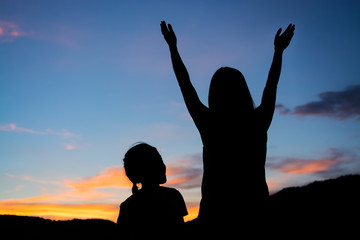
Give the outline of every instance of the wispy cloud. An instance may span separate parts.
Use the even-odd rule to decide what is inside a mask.
[[[5,176],[9,177],[8,178],[21,180],[25,181],[38,183],[43,184],[48,184],[60,186],[64,185],[61,182],[57,181],[40,180],[28,175],[18,175],[7,173],[5,173]]]
[[[182,189],[186,189],[197,188],[201,186],[202,176],[202,158],[200,154],[196,154],[194,155],[190,155],[184,156],[179,160],[172,163],[167,166],[167,170],[168,180],[167,185],[177,188]]]
[[[12,42],[17,38],[23,35],[25,34],[20,30],[20,29],[18,25],[12,22],[1,20],[0,21],[0,42]]]
[[[27,128],[20,127],[14,123],[10,123],[8,124],[0,125],[0,131],[5,131],[22,133],[26,133],[40,135],[54,135],[58,136],[62,138],[76,138],[80,136],[78,135],[77,135],[65,129],[63,129],[60,131],[55,131],[51,129],[47,129],[44,131],[39,131]]]
[[[277,170],[284,173],[291,174],[313,174],[325,178],[338,177],[336,176],[355,173],[359,173],[360,170],[356,170],[355,166],[359,167],[360,159],[357,155],[349,151],[342,150],[334,148],[330,148],[326,153],[326,156],[318,159],[290,158],[285,158],[276,163],[271,162],[266,165],[271,169]]]
[[[279,170],[285,173],[295,174],[316,173],[322,172],[326,171],[336,164],[340,164],[336,160],[336,159],[327,158],[315,160],[303,159],[295,159],[297,158],[291,159],[291,158],[285,160],[279,164],[271,165],[270,166],[274,169]]]
[[[8,194],[18,192],[24,188],[26,186],[22,185],[18,185],[18,186],[15,187],[17,188],[10,190],[3,192],[6,194]]]
[[[314,101],[298,106],[292,111],[281,104],[276,105],[276,109],[282,114],[289,114],[301,116],[315,116],[328,117],[342,120],[354,117],[357,117],[357,120],[360,121],[360,85],[352,85],[341,91],[335,91],[323,92],[318,95],[320,99],[319,101]]]
[[[17,38],[21,37],[25,37],[37,40],[49,42],[53,43],[70,48],[75,49],[79,49],[82,45],[78,42],[84,40],[85,36],[89,36],[84,30],[80,29],[75,29],[71,26],[69,26],[62,24],[48,24],[46,28],[38,29],[24,29],[17,23],[4,20],[0,20],[0,43],[10,43],[14,42]]]
[[[108,168],[93,177],[85,178],[78,180],[65,180],[66,184],[76,189],[80,192],[86,192],[90,189],[99,188],[129,188],[132,186],[131,182],[127,178],[123,167],[119,166],[115,166]]]
[[[57,136],[61,138],[62,139],[68,139],[66,140],[72,139],[72,140],[80,138],[80,134],[75,134],[71,132],[66,129],[62,129],[61,131],[55,131],[51,129],[47,129],[44,131],[40,131],[28,128],[21,127],[14,123],[8,123],[10,124],[6,124],[0,125],[0,131],[9,132],[24,133],[28,134],[41,135],[48,135]],[[66,150],[74,150],[79,148],[79,146],[74,142],[76,141],[72,141],[72,143],[68,143],[64,144],[65,151]]]
[[[89,183],[85,184],[87,186],[83,186],[79,183],[77,181],[65,179],[61,181],[53,181],[37,179],[31,176],[23,175],[17,175],[6,173],[5,175],[10,178],[22,180],[26,182],[32,182],[37,183],[43,188],[43,193],[37,196],[25,198],[28,203],[44,202],[55,203],[65,203],[82,202],[86,202],[95,200],[104,199],[112,196],[115,194],[108,192],[103,192],[98,189],[100,185],[93,186]],[[56,192],[51,194],[47,192],[47,190],[49,185],[52,185],[52,189]]]
[[[73,150],[78,148],[78,146],[69,144],[66,144],[65,149],[68,150]]]
[[[291,112],[291,110],[290,109],[285,107],[284,105],[280,104],[276,104],[276,105],[275,107],[278,112],[283,115],[290,114]]]
[[[33,134],[42,135],[46,134],[46,132],[42,132],[31,129],[20,127],[18,126],[14,123],[8,123],[10,124],[0,125],[0,131],[8,131],[22,133],[28,133]]]

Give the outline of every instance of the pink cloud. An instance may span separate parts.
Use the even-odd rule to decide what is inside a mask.
[[[18,126],[14,123],[8,123],[10,124],[0,125],[0,131],[8,131],[22,133],[26,133],[42,135],[46,134],[45,132],[41,132],[30,129],[24,128]]]
[[[27,128],[20,127],[16,124],[14,123],[10,123],[8,124],[0,125],[0,131],[5,131],[21,133],[26,133],[40,135],[55,135],[65,139],[70,138],[78,138],[79,136],[65,129],[62,129],[62,131],[55,131],[51,129],[46,129],[46,131],[39,131]]]
[[[65,146],[65,149],[68,150],[73,150],[79,148],[75,145],[71,145],[69,144]]]
[[[15,37],[19,37],[20,36],[20,32],[15,30],[13,30],[10,34],[10,36]]]
[[[317,159],[291,158],[284,159],[276,163],[268,163],[267,167],[284,173],[291,174],[314,174],[325,178],[334,177],[341,175],[350,174],[354,173],[354,168],[358,166],[359,157],[351,151],[347,151],[334,148],[330,148],[326,153],[327,156]]]
[[[94,177],[86,178],[77,181],[69,180],[65,180],[65,183],[81,192],[86,192],[90,189],[99,188],[130,188],[132,185],[130,181],[126,178],[125,172],[123,168],[119,166],[115,166],[106,169],[95,176]]]
[[[23,34],[18,25],[12,22],[11,22],[0,20],[0,41],[3,42],[12,42],[17,38],[23,35]]]
[[[275,168],[283,172],[293,174],[298,174],[315,173],[325,171],[330,169],[337,162],[333,159],[329,159],[326,158],[317,160],[297,159],[289,159],[278,166]]]
[[[187,155],[189,156],[184,156],[179,160],[172,163],[167,166],[167,178],[168,180],[166,184],[172,187],[182,189],[186,189],[199,188],[201,184],[202,178],[202,159],[201,155]]]

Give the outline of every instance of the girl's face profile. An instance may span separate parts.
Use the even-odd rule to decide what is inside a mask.
[[[151,146],[147,144],[142,143],[137,145],[128,150],[128,151],[125,155],[124,161],[124,165],[126,174],[133,183],[138,183],[161,184],[166,183],[166,167],[161,157],[156,148]]]
[[[159,175],[158,173],[159,181],[158,179],[159,184],[163,184],[167,182],[166,173],[166,167],[164,163],[162,163],[160,167],[159,165]]]

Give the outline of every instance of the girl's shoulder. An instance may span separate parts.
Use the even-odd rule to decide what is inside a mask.
[[[168,205],[165,209],[166,209],[174,214],[178,216],[185,216],[188,214],[185,202],[181,194],[177,189],[166,187],[160,187],[160,191],[164,192],[163,193],[162,195],[163,199],[164,199],[168,200],[166,201]]]
[[[120,207],[127,207],[127,206],[135,204],[140,201],[147,198],[166,198],[170,199],[182,197],[181,193],[176,189],[173,188],[160,186],[161,187],[156,188],[156,190],[149,191],[145,191],[139,190],[139,192],[128,197],[125,201],[121,203]]]
[[[181,196],[181,194],[177,189],[173,188],[160,186],[159,188],[159,192],[163,194],[175,196]]]
[[[127,208],[133,205],[136,200],[136,197],[134,195],[134,194],[130,196],[124,201],[120,204],[120,208],[123,209]]]

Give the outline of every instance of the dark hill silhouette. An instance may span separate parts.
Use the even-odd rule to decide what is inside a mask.
[[[360,205],[360,175],[347,175],[335,179],[331,179],[323,181],[317,181],[302,187],[293,187],[284,189],[275,194],[270,197],[270,227],[277,230],[285,235],[290,234],[300,236],[304,236],[315,235],[324,239],[324,237],[332,237],[341,236],[342,240],[346,236],[356,236],[359,223]]]
[[[322,239],[339,237],[341,239],[346,239],[358,235],[360,208],[360,175],[348,175],[333,179],[313,182],[305,186],[286,188],[270,196],[269,203],[269,211],[266,215],[265,220],[267,225],[265,229],[251,229],[250,232],[255,231],[254,235],[271,236],[282,239],[316,239],[316,237]],[[197,230],[198,219],[194,219],[193,221],[187,222],[187,228],[191,231]],[[239,223],[239,233],[243,232]]]
[[[359,202],[360,204],[360,175],[350,175],[323,181],[317,181],[302,187],[292,187],[284,189],[270,196],[270,200],[269,207],[270,211],[267,215],[268,229],[259,229],[259,233],[263,232],[272,236],[279,238],[300,239],[298,238],[315,239],[316,236],[320,239],[339,237],[346,239],[357,235],[358,231],[360,211]],[[107,220],[93,219],[86,220],[56,221],[44,219],[36,217],[27,217],[7,215],[0,215],[0,229],[3,236],[12,236],[8,239],[114,239],[113,235],[115,227],[115,223]],[[197,219],[186,223],[187,229],[190,237],[191,232],[197,228]],[[241,231],[241,225],[238,230]]]
[[[60,239],[112,239],[115,229],[115,223],[109,220],[93,219],[81,220],[77,219],[66,221],[57,221],[35,217],[18,216],[8,215],[0,215],[0,228],[2,236],[8,236],[8,239]]]

